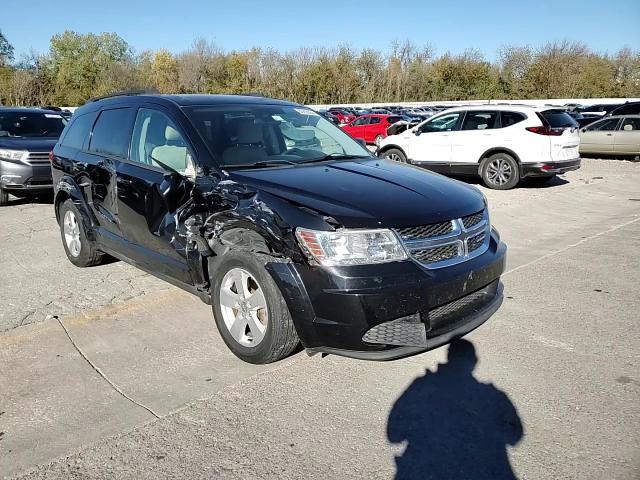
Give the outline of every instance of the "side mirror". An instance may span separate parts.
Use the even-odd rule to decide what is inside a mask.
[[[586,128],[582,128],[581,131],[581,132],[585,133],[583,132],[586,132]]]
[[[367,145],[364,139],[359,138],[355,140],[360,144],[361,144],[362,147],[367,148]]]
[[[422,132],[421,131],[419,128],[417,128],[413,130],[414,135],[419,136],[420,136]]]

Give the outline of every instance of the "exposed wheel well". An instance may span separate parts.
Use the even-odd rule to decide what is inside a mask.
[[[64,190],[60,190],[56,196],[54,202],[54,207],[56,218],[58,222],[60,221],[59,216],[59,211],[60,205],[66,201],[67,199],[71,198],[69,194],[65,191]]]

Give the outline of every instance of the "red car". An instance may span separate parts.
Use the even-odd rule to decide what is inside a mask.
[[[356,139],[361,139],[370,144],[372,143],[378,145],[387,135],[387,130],[389,126],[403,119],[401,116],[384,114],[365,114],[346,125],[340,127],[351,136]]]
[[[339,122],[342,124],[350,123],[358,117],[349,112],[340,108],[334,107],[327,110],[331,113],[338,118]]]

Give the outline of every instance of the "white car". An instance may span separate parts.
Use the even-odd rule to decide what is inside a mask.
[[[562,109],[509,105],[484,105],[452,108],[437,114],[416,126],[397,135],[390,135],[382,141],[377,152],[378,156],[396,161],[414,164],[441,173],[456,175],[480,175],[489,188],[504,190],[515,187],[521,179],[527,177],[545,181],[553,176],[580,168],[578,124]]]

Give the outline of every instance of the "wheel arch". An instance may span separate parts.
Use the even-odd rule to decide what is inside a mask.
[[[55,190],[54,205],[54,209],[57,222],[61,221],[59,213],[60,207],[66,200],[71,200],[81,213],[83,225],[88,238],[91,240],[95,240],[94,228],[97,223],[97,221],[93,215],[79,186],[72,177],[64,176],[58,183]]]

